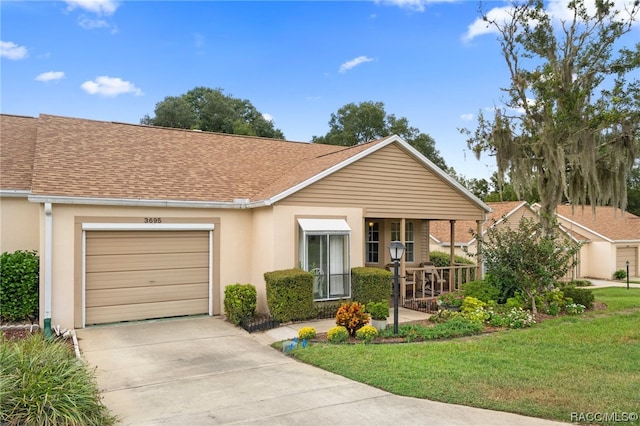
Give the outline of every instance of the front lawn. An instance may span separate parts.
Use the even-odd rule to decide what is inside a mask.
[[[355,380],[401,395],[517,413],[525,415],[570,422],[582,413],[635,413],[640,415],[640,289],[606,288],[593,290],[597,301],[607,304],[607,310],[592,311],[580,316],[565,316],[548,320],[531,328],[519,330],[507,330],[491,334],[437,342],[381,345],[346,345],[314,344],[293,351],[293,355],[303,361]]]

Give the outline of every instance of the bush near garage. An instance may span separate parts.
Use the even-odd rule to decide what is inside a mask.
[[[233,284],[225,287],[224,296],[224,307],[225,313],[230,322],[236,325],[238,325],[255,315],[257,303],[257,292],[255,286],[251,284]]]
[[[316,311],[313,300],[313,274],[299,269],[289,269],[269,272],[265,272],[264,277],[266,282],[267,304],[272,317],[281,322],[287,322],[307,319],[312,318],[316,315]]]
[[[38,318],[39,308],[39,257],[36,251],[19,250],[11,253],[5,252],[0,255],[0,318],[4,321],[16,321],[29,320],[34,321]]]
[[[372,267],[356,267],[351,270],[352,281],[351,286],[351,290],[352,300],[357,301],[367,306],[371,302],[380,302],[389,301],[392,293],[392,281],[393,273],[385,269]]]

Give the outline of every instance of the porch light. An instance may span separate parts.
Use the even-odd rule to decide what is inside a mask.
[[[390,256],[394,264],[394,335],[398,335],[398,310],[399,288],[399,275],[398,271],[399,267],[399,262],[404,254],[405,246],[401,242],[397,241],[393,241],[389,247]]]

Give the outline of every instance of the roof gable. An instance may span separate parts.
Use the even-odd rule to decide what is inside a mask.
[[[592,238],[603,239],[611,242],[620,241],[640,241],[640,217],[634,215],[628,212],[623,212],[611,206],[596,206],[595,210],[590,206],[581,206],[559,205],[556,211],[559,219],[567,230],[574,231]]]

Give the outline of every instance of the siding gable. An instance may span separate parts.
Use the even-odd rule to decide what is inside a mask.
[[[397,217],[431,219],[484,220],[482,208],[472,202],[470,198],[415,159],[395,143],[387,146],[349,165],[278,202],[281,205],[318,206],[338,206],[360,207],[364,209],[367,217]]]

